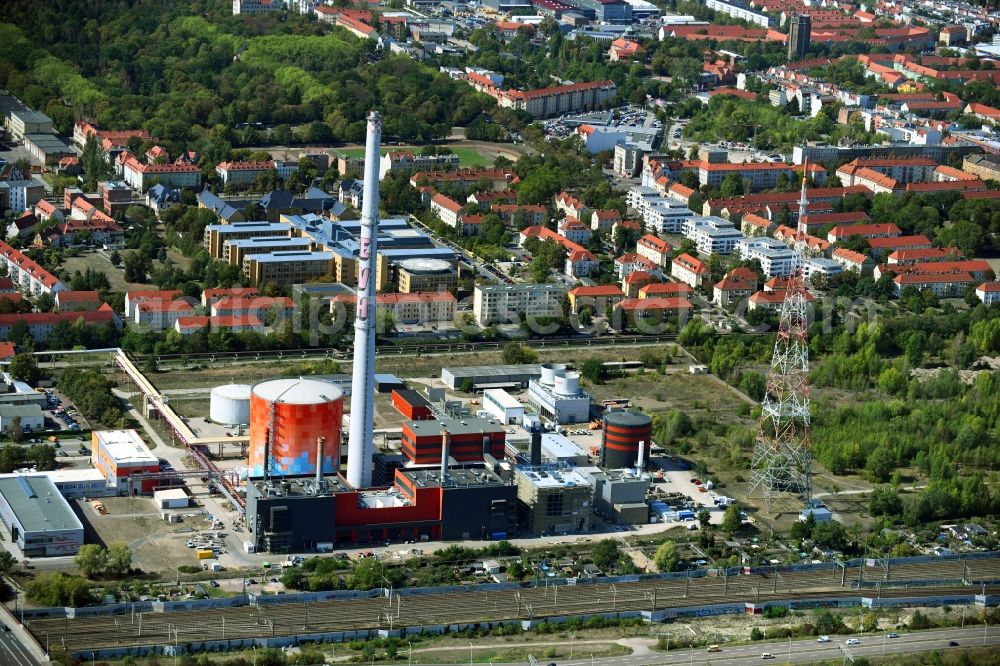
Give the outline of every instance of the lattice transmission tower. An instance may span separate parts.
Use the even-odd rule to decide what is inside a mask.
[[[784,493],[802,494],[807,507],[811,499],[812,483],[812,461],[810,439],[810,409],[808,379],[809,364],[808,349],[808,302],[804,282],[803,243],[796,242],[798,260],[789,277],[784,300],[780,313],[780,322],[763,401],[747,493],[752,496],[759,490],[768,508],[778,495]],[[804,176],[799,208],[800,220],[807,214],[806,181]]]

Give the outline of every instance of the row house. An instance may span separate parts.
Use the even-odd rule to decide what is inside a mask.
[[[37,312],[13,314],[0,314],[0,339],[9,339],[14,326],[20,323],[27,324],[29,334],[35,342],[44,344],[60,323],[67,322],[71,324],[81,321],[88,325],[103,326],[112,325],[119,329],[122,323],[109,305],[105,304],[95,311],[71,312]]]
[[[776,228],[776,222],[756,213],[747,213],[741,218],[740,229],[744,236],[750,238],[770,235]]]
[[[658,275],[646,270],[637,270],[627,274],[622,280],[622,288],[627,298],[637,298],[640,290],[645,287],[660,281]]]
[[[862,186],[870,190],[875,194],[883,193],[894,194],[903,192],[903,184],[891,177],[877,171],[867,168],[860,168],[853,172],[851,178],[851,184]]]
[[[977,284],[976,278],[966,272],[959,271],[950,273],[910,273],[896,276],[893,280],[896,290],[896,295],[901,296],[906,287],[913,287],[921,291],[929,291],[942,298],[957,298],[962,297],[968,287]]]
[[[801,248],[803,255],[809,257],[814,257],[825,256],[829,251],[831,245],[829,241],[798,230],[788,226],[783,225],[776,228],[774,234],[774,238],[782,242],[787,246],[794,249]]]
[[[636,253],[645,258],[661,269],[666,269],[672,257],[673,249],[669,243],[655,235],[648,234],[637,240]]]
[[[858,158],[838,168],[837,175],[846,186],[855,185],[858,171],[867,169],[881,174],[903,184],[930,181],[935,168],[939,165],[934,161],[928,158],[914,157],[916,158],[883,159],[877,158]]]
[[[585,82],[525,91],[496,91],[499,107],[525,111],[534,118],[540,118],[592,109],[603,108],[613,100],[617,92],[617,88],[613,81],[606,80],[594,82]]]
[[[261,320],[255,315],[223,316],[213,316],[201,315],[199,316],[182,316],[177,318],[173,325],[174,330],[181,335],[193,335],[203,331],[210,332],[225,331],[231,333],[253,333],[262,335],[267,333],[267,328]]]
[[[869,216],[863,211],[849,211],[851,212],[831,213],[808,214],[799,219],[797,227],[798,231],[803,233],[814,234],[823,228],[831,225],[838,226],[868,222],[870,220]]]
[[[901,265],[910,265],[923,262],[950,261],[961,259],[962,255],[958,248],[931,248],[913,249],[898,249],[889,254],[886,262],[890,265],[896,264]]]
[[[862,237],[868,239],[897,237],[901,235],[900,229],[897,225],[890,223],[885,224],[854,224],[837,226],[830,230],[827,235],[827,240],[832,243],[840,242],[853,237]]]
[[[602,314],[613,308],[625,298],[624,292],[616,285],[604,285],[586,286],[582,285],[576,287],[568,292],[572,312],[579,314],[586,308],[591,309],[594,314]]]
[[[252,287],[232,287],[228,288],[210,288],[203,290],[201,297],[201,306],[204,308],[210,308],[218,302],[222,300],[231,299],[256,299],[259,295],[257,289]]]
[[[708,269],[704,262],[688,254],[684,253],[674,258],[671,265],[671,276],[677,280],[688,285],[693,288],[697,288],[703,285],[709,274]]]
[[[58,312],[91,312],[99,309],[103,303],[97,291],[90,290],[86,291],[80,290],[75,291],[70,290],[56,292],[55,299],[55,310]]]
[[[784,163],[756,163],[734,164],[727,163],[713,164],[702,161],[697,165],[700,186],[720,186],[727,176],[735,173],[742,180],[749,183],[750,189],[756,191],[776,188],[779,175],[784,175],[790,182],[795,176],[793,165]]]
[[[666,282],[654,283],[642,287],[639,291],[639,298],[664,298],[679,297],[692,298],[694,295],[694,290],[690,285],[683,282],[665,281]]]
[[[37,297],[43,294],[52,294],[66,289],[62,282],[39,264],[5,242],[0,241],[0,268],[5,269],[6,275],[25,296]]]
[[[617,257],[614,261],[614,265],[615,271],[619,279],[624,279],[634,272],[641,271],[652,273],[659,271],[659,266],[653,262],[637,253],[629,252]]]
[[[441,193],[437,193],[432,197],[430,205],[431,211],[435,213],[444,224],[455,229],[459,229],[463,211],[463,206],[449,197]]]
[[[787,297],[787,290],[762,291],[758,291],[749,297],[748,306],[748,311],[763,310],[775,314],[779,312]],[[805,292],[805,299],[808,303],[812,302],[816,299],[811,293]]]
[[[37,233],[34,243],[51,247],[69,247],[85,242],[94,246],[113,245],[121,242],[124,238],[124,229],[116,222],[109,219],[95,217],[89,220],[82,220],[70,219]]]
[[[872,258],[878,260],[883,254],[887,254],[899,250],[923,250],[932,248],[932,243],[925,235],[910,235],[908,236],[899,236],[887,238],[873,238],[868,240]]]
[[[979,282],[993,278],[995,274],[989,263],[984,260],[973,259],[969,260],[926,262],[907,265],[898,265],[880,264],[875,267],[873,274],[876,280],[887,274],[901,275],[906,274],[926,274],[967,273]]]
[[[713,303],[727,309],[732,305],[750,297],[757,289],[758,275],[749,268],[741,267],[728,271],[722,279],[713,286]]]
[[[979,103],[969,103],[964,110],[964,114],[973,116],[985,122],[995,124],[1000,123],[1000,109],[992,107]]]
[[[630,330],[645,331],[649,326],[658,327],[669,321],[679,326],[688,319],[693,312],[694,308],[693,304],[684,297],[675,298],[649,298],[645,299],[631,298],[622,300],[613,311],[613,326],[619,330]]]
[[[106,140],[110,140],[112,144],[116,146],[127,147],[130,140],[134,139],[141,143],[154,139],[143,129],[129,130],[102,130],[93,124],[83,120],[75,122],[71,139],[81,149],[85,146],[86,140],[90,137],[94,137],[97,141],[102,143]]]
[[[932,176],[932,180],[936,182],[969,181],[974,181],[979,180],[978,176],[950,166],[944,165],[940,165],[934,169]]]
[[[741,209],[762,210],[770,206],[777,210],[784,206],[788,207],[793,221],[797,221],[800,192],[764,192],[745,196],[714,199],[707,200],[704,204],[702,213],[706,215],[719,215],[728,209]],[[808,188],[809,213],[812,214],[814,205],[822,203],[827,204],[832,204],[846,197],[857,194],[871,196],[871,191],[861,186],[848,186],[850,187]]]
[[[495,168],[485,169],[460,169],[453,171],[422,171],[414,173],[410,178],[410,185],[415,188],[425,185],[440,188],[445,185],[465,190],[485,181],[493,190],[502,191],[509,190],[511,185],[516,184],[519,180],[515,173],[511,170]]]
[[[217,317],[222,316],[234,316],[253,315],[263,320],[274,321],[287,321],[295,314],[296,307],[293,301],[287,297],[278,297],[256,296],[257,297],[245,298],[235,297],[216,300],[210,307],[210,314]]]
[[[510,190],[494,191],[480,191],[474,192],[468,196],[466,202],[488,207],[493,204],[515,204],[517,201],[517,192]]]

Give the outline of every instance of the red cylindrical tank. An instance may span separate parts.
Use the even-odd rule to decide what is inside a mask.
[[[644,459],[648,461],[651,442],[651,418],[644,414],[628,412],[611,412],[605,417],[604,432],[601,454],[601,464],[610,468],[627,468],[635,466],[639,455],[640,442],[644,442]]]
[[[269,476],[291,476],[316,474],[317,437],[326,437],[322,467],[323,474],[333,474],[339,469],[342,416],[343,412],[343,393],[338,387],[326,382],[304,378],[265,381],[254,385],[251,390],[249,444],[249,475],[255,478],[264,476],[265,454],[269,430],[273,425],[274,431],[271,441]]]

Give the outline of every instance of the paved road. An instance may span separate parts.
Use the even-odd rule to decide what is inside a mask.
[[[809,663],[818,661],[843,659],[844,637],[839,637],[830,643],[820,644],[815,639],[725,647],[718,653],[708,653],[705,648],[592,659],[558,660],[558,666],[650,666],[662,664],[710,664],[714,666],[728,666],[769,663],[761,658],[764,652],[775,656],[773,663]],[[858,637],[862,644],[847,647],[854,659],[861,656],[871,657],[883,654],[896,654],[954,650],[964,647],[1000,646],[1000,636],[995,627],[984,643],[984,627],[960,629],[954,628],[908,634],[904,633],[897,639],[886,639],[884,634]],[[952,639],[961,644],[957,648],[948,645]],[[521,665],[525,662],[513,662],[509,666]],[[543,658],[538,661],[544,664],[550,662]]]

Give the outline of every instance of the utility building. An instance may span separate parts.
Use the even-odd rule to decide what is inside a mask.
[[[76,554],[84,542],[84,532],[82,524],[50,478],[44,475],[5,475],[0,478],[0,518],[10,533],[12,539],[21,550],[24,556],[66,556]]]
[[[573,532],[585,532],[590,530],[593,507],[593,490],[587,480],[580,474],[567,466],[546,465],[542,466],[520,466],[515,468],[515,478],[521,525],[522,529],[537,534],[557,534]]]

